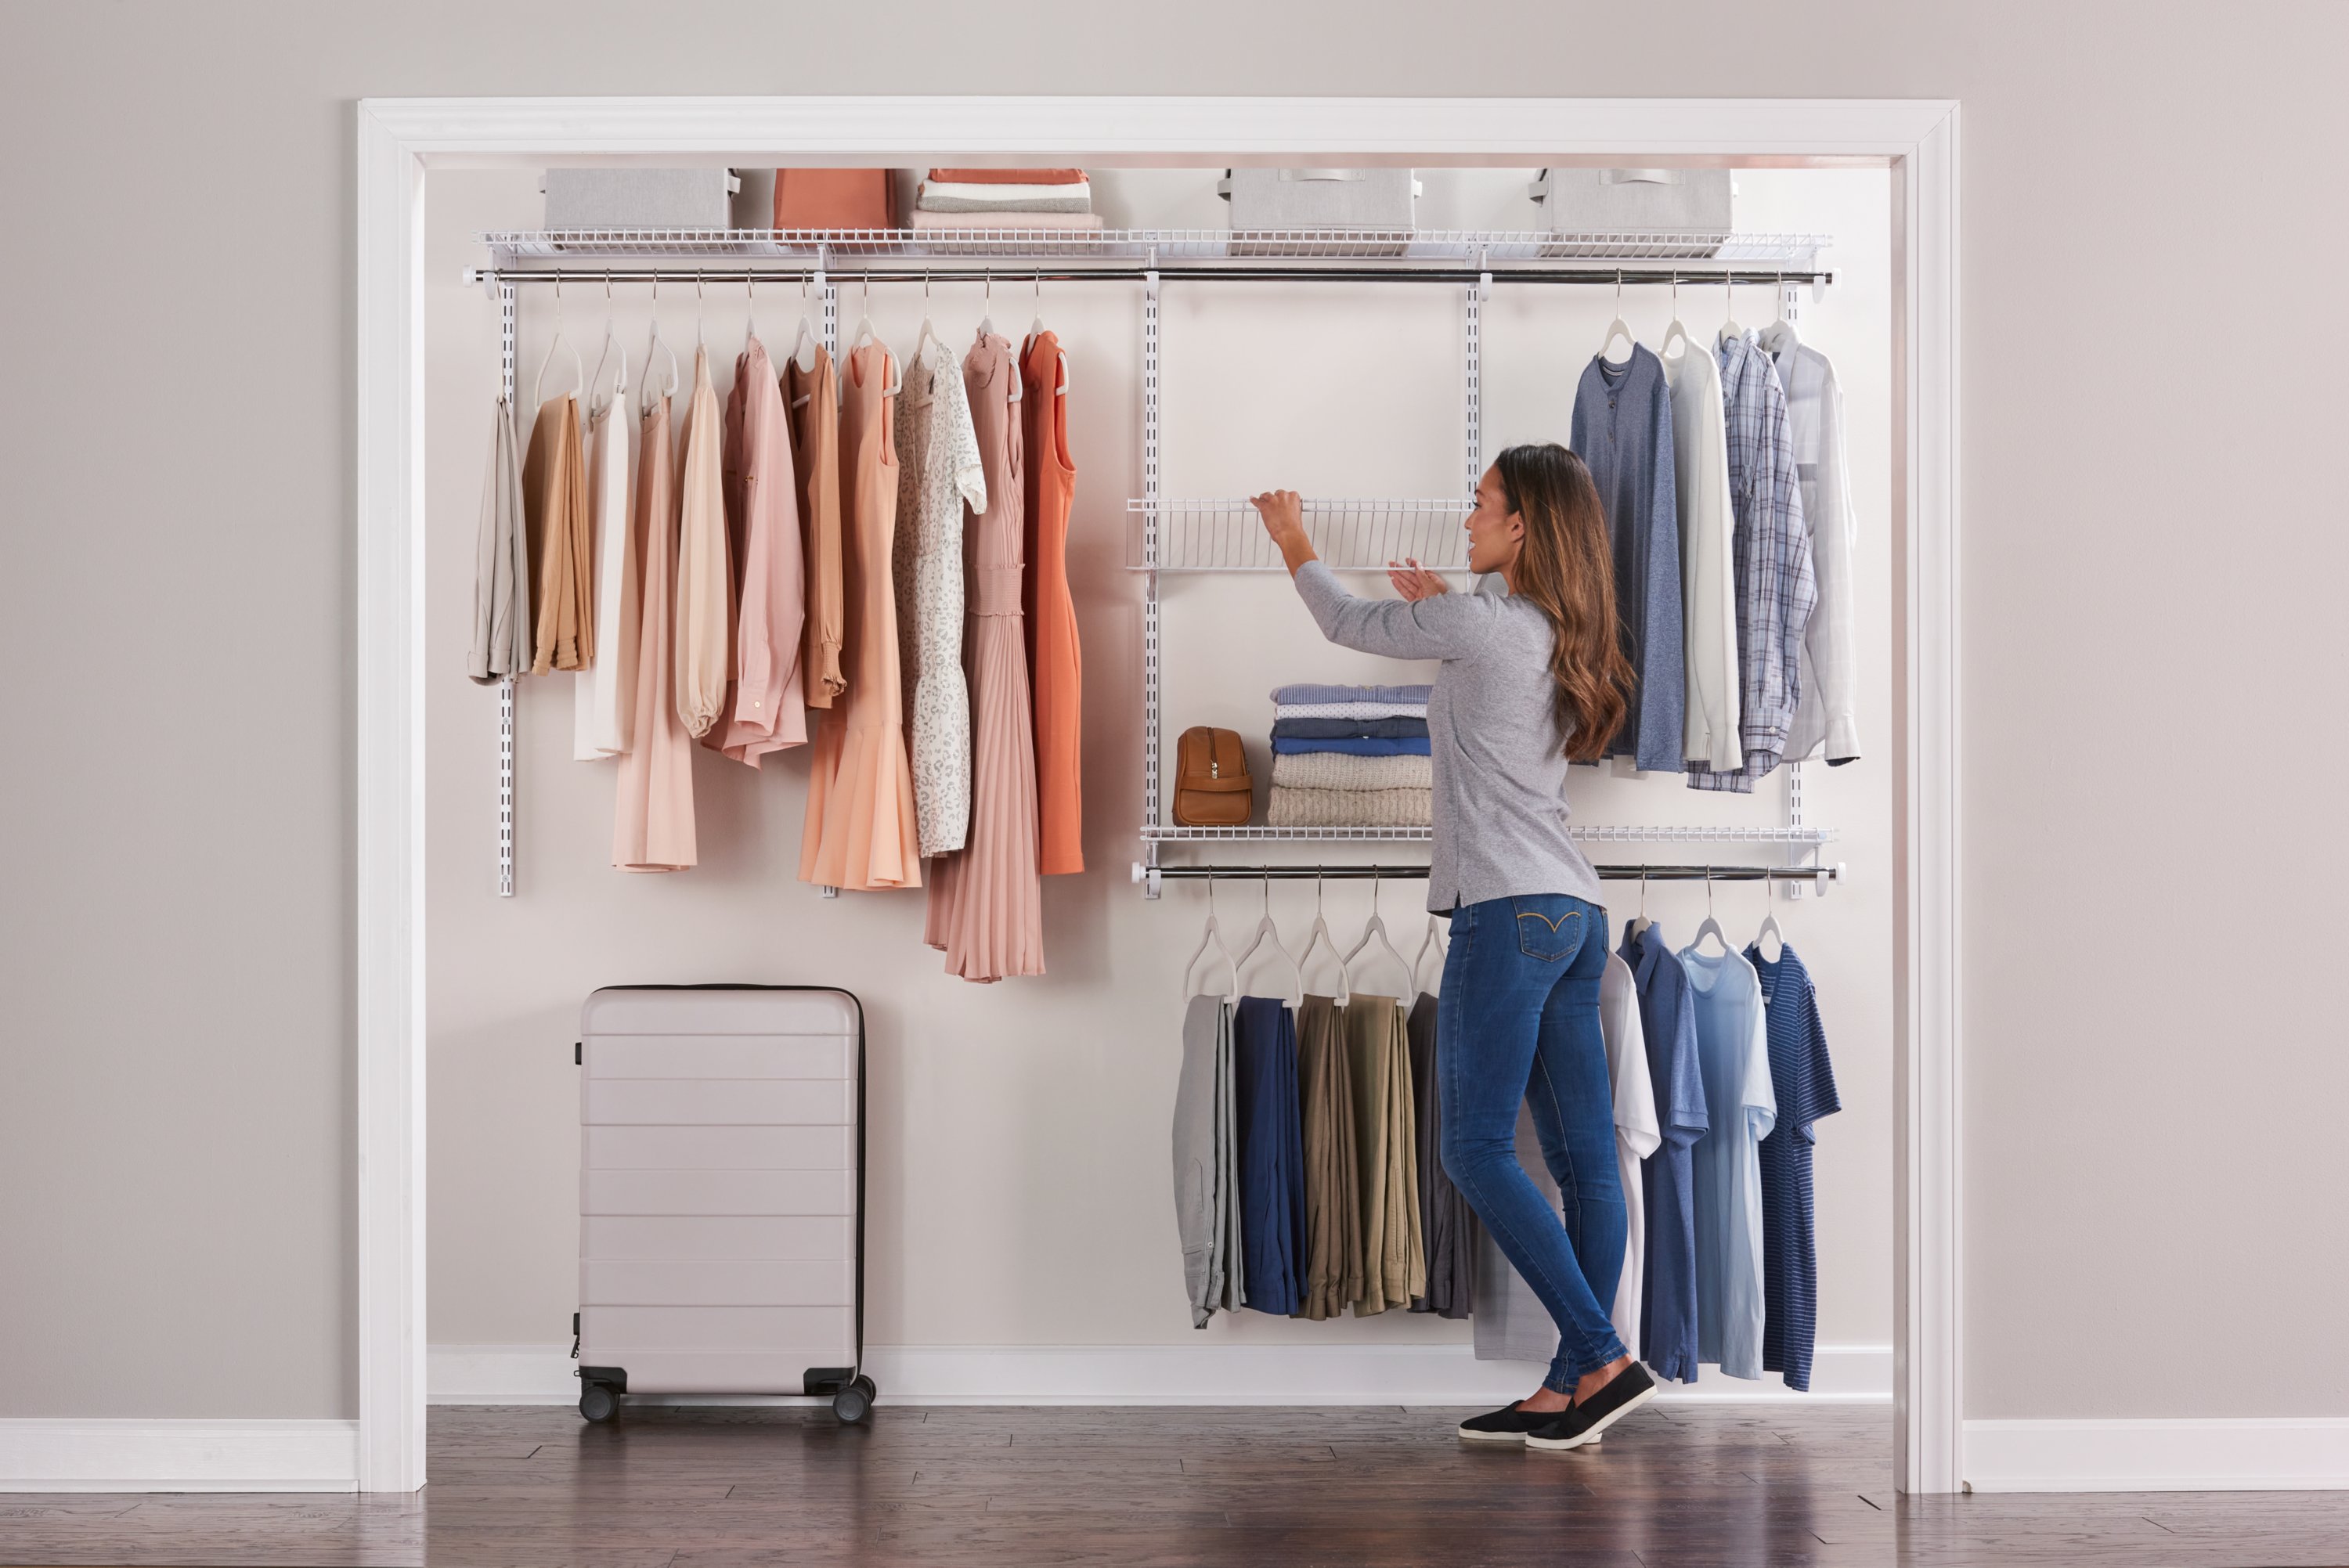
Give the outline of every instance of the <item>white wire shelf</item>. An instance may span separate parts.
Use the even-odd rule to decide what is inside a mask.
[[[1631,231],[1558,232],[1533,230],[1335,230],[1114,229],[1075,231],[1009,227],[952,230],[706,230],[636,229],[483,232],[493,271],[570,270],[544,263],[578,263],[581,271],[678,261],[797,263],[798,267],[899,263],[917,273],[926,259],[943,257],[1014,263],[1124,263],[1127,270],[1217,263],[1387,263],[1403,266],[1612,273],[1618,262],[1634,270],[1662,265],[1694,279],[1726,272],[1812,276],[1832,238],[1826,235]]]
[[[1579,843],[1723,843],[1819,847],[1837,839],[1837,830],[1754,826],[1669,825],[1568,825],[1568,836]],[[1433,830],[1425,826],[1287,828],[1256,825],[1213,827],[1158,824],[1143,826],[1138,836],[1145,842],[1316,841],[1403,842],[1430,841]]]
[[[1464,521],[1472,506],[1465,499],[1308,499],[1304,503],[1305,525],[1317,554],[1335,572],[1381,572],[1388,562],[1415,559],[1433,571],[1465,571],[1467,552]],[[1136,500],[1128,501],[1127,562],[1129,570],[1181,573],[1273,572],[1284,564],[1252,503],[1245,500]],[[1149,524],[1154,510],[1157,522],[1156,559],[1149,555]]]

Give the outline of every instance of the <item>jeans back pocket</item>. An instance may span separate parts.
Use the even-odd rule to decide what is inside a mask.
[[[1569,959],[1577,953],[1585,936],[1585,912],[1563,897],[1550,898],[1517,898],[1511,900],[1520,949],[1526,955],[1546,963]]]

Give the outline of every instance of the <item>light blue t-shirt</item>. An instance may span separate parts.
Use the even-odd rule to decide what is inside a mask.
[[[1692,946],[1677,954],[1689,980],[1710,1128],[1692,1150],[1699,1360],[1718,1363],[1726,1375],[1752,1379],[1761,1377],[1764,1321],[1764,1245],[1759,1143],[1775,1127],[1776,1111],[1769,1063],[1762,984],[1753,965],[1736,953],[1708,954]]]

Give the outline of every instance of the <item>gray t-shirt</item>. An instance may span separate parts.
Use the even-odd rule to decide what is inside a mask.
[[[1348,593],[1325,564],[1316,560],[1296,573],[1296,587],[1326,638],[1340,645],[1384,656],[1442,661],[1428,704],[1433,794],[1433,841],[1427,908],[1437,912],[1502,897],[1549,893],[1600,902],[1599,879],[1567,831],[1565,732],[1558,720],[1549,661],[1555,637],[1549,622],[1532,603],[1498,593],[1445,593],[1417,601],[1364,599]]]

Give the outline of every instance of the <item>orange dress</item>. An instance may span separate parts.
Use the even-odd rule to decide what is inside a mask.
[[[802,371],[795,356],[785,360],[783,376],[802,529],[807,601],[802,658],[806,704],[812,708],[831,709],[846,686],[842,669],[844,620],[838,425],[838,387],[832,356],[818,346],[810,368]]]
[[[973,738],[972,807],[966,848],[935,861],[924,941],[947,952],[947,972],[975,981],[1044,973],[1038,857],[1035,754],[1023,614],[1021,428],[1018,367],[1009,342],[998,335],[982,335],[964,361],[964,375],[985,471],[987,511],[967,529],[967,640]]]
[[[1081,839],[1081,669],[1078,626],[1066,569],[1066,544],[1076,471],[1068,449],[1067,397],[1061,394],[1064,358],[1056,334],[1047,331],[1029,338],[1023,358],[1025,460],[1026,635],[1033,696],[1040,872],[1049,876],[1083,871]]]
[[[533,675],[587,669],[594,661],[593,549],[587,480],[575,393],[543,403],[528,445],[523,473],[525,522],[537,580]]]
[[[814,744],[799,874],[803,882],[860,891],[921,885],[913,786],[904,732],[891,559],[898,480],[890,395],[897,368],[886,348],[875,341],[846,355],[840,436],[843,521],[849,538],[842,584],[852,632],[842,665],[846,686]]]

